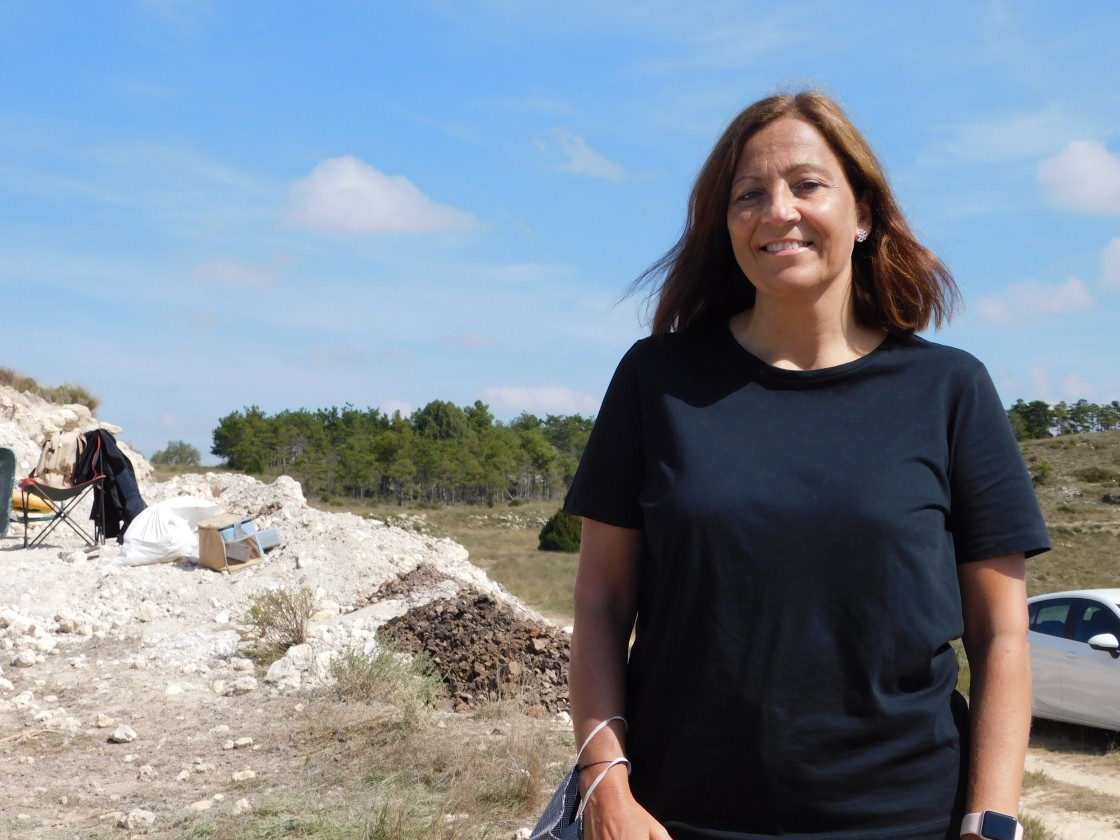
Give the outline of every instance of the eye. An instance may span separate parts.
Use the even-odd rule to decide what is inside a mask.
[[[825,186],[820,182],[812,179],[808,179],[799,183],[798,186],[799,191],[804,192],[813,192]]]
[[[733,200],[737,202],[750,202],[756,200],[761,197],[762,191],[758,189],[753,188],[742,190],[735,194]]]

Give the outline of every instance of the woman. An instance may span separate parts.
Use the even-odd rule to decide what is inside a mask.
[[[957,293],[949,271],[912,236],[872,150],[835,102],[817,92],[765,98],[740,114],[717,142],[692,191],[686,228],[678,243],[647,275],[662,275],[652,333],[628,351],[612,380],[565,508],[584,517],[570,667],[572,715],[579,743],[605,720],[580,759],[583,791],[602,775],[584,813],[587,840],[742,840],[767,837],[902,839],[972,836],[1013,839],[1030,716],[1024,559],[1048,548],[1048,539],[1025,467],[988,374],[972,356],[915,337],[914,333],[951,315]],[[971,669],[971,715],[955,689],[958,665],[948,642],[963,635]]]

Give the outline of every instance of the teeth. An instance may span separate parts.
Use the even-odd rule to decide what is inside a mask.
[[[775,253],[804,247],[808,247],[809,243],[805,241],[784,241],[769,244],[765,246],[764,250],[770,253]]]

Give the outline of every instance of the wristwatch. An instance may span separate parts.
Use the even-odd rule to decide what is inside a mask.
[[[1022,840],[1023,834],[1023,828],[1015,817],[991,810],[986,810],[981,812],[967,814],[963,819],[960,832],[962,837],[969,834],[977,835],[985,840]]]

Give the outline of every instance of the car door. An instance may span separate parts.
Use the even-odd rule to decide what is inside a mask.
[[[1030,651],[1032,672],[1032,710],[1039,717],[1061,717],[1064,713],[1062,693],[1062,670],[1066,654],[1070,652],[1073,643],[1065,637],[1066,627],[1073,604],[1073,598],[1055,598],[1035,601],[1028,606]]]
[[[1088,640],[1103,633],[1111,633],[1120,641],[1120,620],[1106,604],[1087,600],[1078,600],[1073,607],[1072,637],[1069,650],[1064,654],[1061,671],[1062,701],[1067,714],[1089,724],[1120,729],[1120,658],[1109,651],[1095,650],[1089,646]]]

